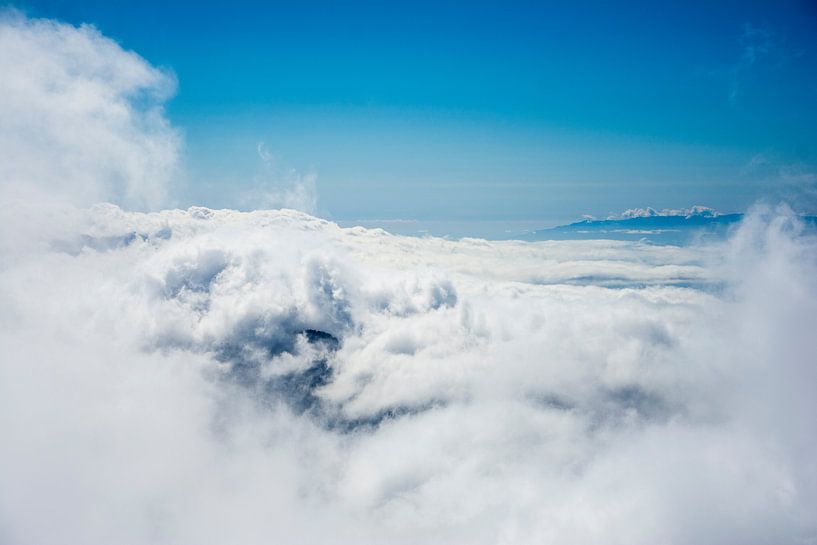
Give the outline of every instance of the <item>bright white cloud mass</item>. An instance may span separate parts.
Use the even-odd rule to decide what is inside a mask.
[[[102,201],[116,201],[135,209],[153,208],[163,204],[178,153],[179,137],[163,116],[161,105],[175,91],[175,79],[169,74],[153,67],[136,54],[124,50],[90,26],[74,27],[47,20],[30,20],[15,12],[0,13],[0,146],[2,153],[0,164],[0,194],[6,202],[12,199],[37,202],[61,200],[81,205]]]
[[[814,318],[817,314],[817,243],[786,208],[756,208],[724,242],[686,248],[614,241],[500,242],[399,237],[380,230],[346,228],[295,211],[165,210],[147,213],[126,211],[162,203],[180,142],[160,112],[169,77],[93,30],[8,15],[0,23],[0,120],[3,252],[0,277],[0,542],[33,544],[120,543],[537,543],[814,543],[817,538],[817,413]]]

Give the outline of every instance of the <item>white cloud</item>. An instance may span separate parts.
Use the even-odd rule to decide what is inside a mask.
[[[317,205],[317,176],[313,171],[303,174],[292,168],[281,168],[276,157],[271,153],[263,142],[258,142],[257,147],[257,153],[262,165],[261,171],[254,177],[252,187],[241,194],[240,202],[250,208],[257,209],[287,208],[308,213],[315,213]]]
[[[76,27],[48,20],[28,19],[14,11],[0,12],[0,100],[0,194],[5,202],[69,202],[84,206],[100,201],[110,201],[137,208],[155,208],[166,203],[168,186],[176,164],[181,139],[163,116],[162,103],[175,91],[175,77],[153,67],[135,53],[127,51],[89,25]]]
[[[815,241],[794,232],[798,219],[784,210],[756,212],[726,246],[714,248],[674,248],[608,241],[527,243],[395,237],[379,230],[348,229],[292,211],[242,213],[201,209],[141,214],[98,206],[81,213],[76,230],[62,233],[50,251],[18,257],[0,276],[4,305],[2,342],[3,490],[26,490],[26,498],[5,494],[0,506],[8,539],[26,542],[200,542],[285,540],[299,542],[459,542],[463,543],[712,542],[798,542],[815,534],[816,484],[810,469],[817,429],[805,416],[817,409],[812,398],[814,341],[807,324],[817,304]],[[613,274],[630,287],[604,289],[591,279]],[[40,510],[60,513],[48,526],[41,524]],[[693,275],[693,287],[674,286]]]

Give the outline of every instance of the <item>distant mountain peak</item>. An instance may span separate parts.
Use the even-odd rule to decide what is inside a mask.
[[[639,218],[644,218],[662,216],[680,216],[689,218],[694,216],[703,217],[715,217],[723,215],[713,208],[699,205],[695,205],[689,208],[673,209],[663,209],[659,211],[651,207],[641,208],[635,208],[626,210],[620,214],[608,216],[607,220],[617,220]]]

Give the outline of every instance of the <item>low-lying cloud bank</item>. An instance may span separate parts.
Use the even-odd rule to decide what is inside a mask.
[[[267,543],[447,542],[452,543],[804,543],[817,536],[817,484],[813,454],[817,445],[813,317],[817,311],[816,241],[797,235],[797,218],[782,211],[758,211],[747,219],[730,241],[716,248],[679,248],[607,241],[525,243],[405,238],[376,230],[348,229],[292,211],[242,213],[201,209],[139,214],[108,205],[75,212],[74,229],[54,236],[44,250],[13,255],[0,274],[2,307],[0,411],[4,440],[0,449],[0,526],[4,543]]]
[[[242,213],[197,208],[140,213],[90,202],[106,198],[128,208],[152,208],[163,199],[178,145],[151,92],[145,107],[140,90],[165,89],[166,75],[92,30],[8,15],[0,23],[1,90],[15,101],[0,104],[2,214],[0,228],[0,542],[33,544],[118,543],[514,543],[810,543],[817,540],[817,414],[814,319],[817,314],[817,243],[788,209],[755,209],[725,242],[684,248],[615,241],[496,242],[397,237],[380,230],[349,229],[291,210]]]

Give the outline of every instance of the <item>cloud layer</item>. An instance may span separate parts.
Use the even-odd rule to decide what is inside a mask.
[[[2,271],[2,461],[0,473],[3,541],[28,543],[111,542],[320,542],[587,543],[801,542],[815,536],[814,410],[814,339],[808,323],[816,308],[815,241],[797,234],[797,218],[783,211],[757,211],[722,248],[678,248],[606,241],[531,243],[403,238],[376,230],[348,229],[296,212],[169,211],[140,215],[108,205],[77,212],[76,230],[61,233],[46,251],[21,255]]]
[[[377,229],[347,228],[295,211],[170,210],[136,213],[98,199],[146,209],[161,201],[179,142],[159,110],[173,80],[93,30],[9,15],[1,26],[2,93],[3,206],[0,306],[0,542],[33,544],[116,543],[582,543],[808,543],[817,539],[817,438],[814,316],[817,312],[817,243],[787,208],[754,210],[727,242],[684,248],[615,241],[507,242],[398,237]]]

